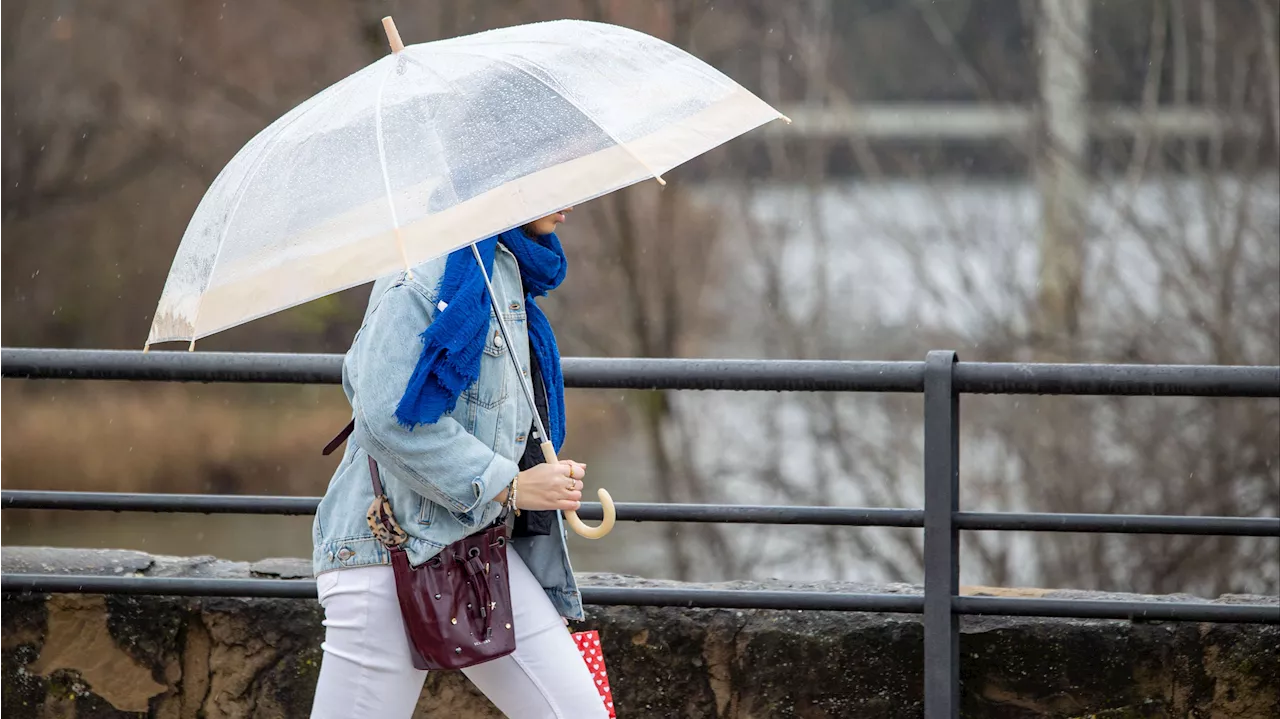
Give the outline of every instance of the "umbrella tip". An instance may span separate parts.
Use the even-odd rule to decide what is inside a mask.
[[[784,121],[785,124],[790,125],[792,124],[792,119],[785,115],[779,115],[779,118]]]
[[[655,175],[655,179],[661,187],[662,186],[666,186],[667,182],[659,175]]]
[[[393,53],[398,53],[404,50],[404,45],[393,20],[391,16],[387,16],[382,19],[382,23],[387,36],[391,49]]]

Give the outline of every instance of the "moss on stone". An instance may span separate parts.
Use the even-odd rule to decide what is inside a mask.
[[[918,616],[857,613],[753,611],[637,607],[592,607],[580,629],[598,629],[619,714],[634,719],[763,717],[896,719],[923,716],[923,634]],[[961,715],[986,719],[1142,719],[1191,716],[1248,719],[1280,716],[1280,627],[1273,625],[1227,625],[1021,618],[969,617],[961,621]],[[166,689],[151,701],[151,711],[213,712],[224,715],[306,717],[321,665],[322,613],[314,600],[117,598],[108,600],[110,633],[99,634],[126,651],[112,651],[104,661],[142,662]],[[37,719],[48,716],[106,717],[139,716],[114,710],[86,687],[76,689],[77,673],[60,669],[40,678],[28,670],[46,648],[43,635],[52,625],[45,597],[4,598],[3,714],[6,719]],[[416,716],[485,719],[499,716],[457,672],[432,672]],[[653,586],[662,584],[598,576],[591,584],[606,586]],[[875,591],[832,585],[835,591]]]
[[[1115,708],[1071,718],[1072,719],[1164,719],[1169,715],[1163,703],[1149,700],[1138,705]]]

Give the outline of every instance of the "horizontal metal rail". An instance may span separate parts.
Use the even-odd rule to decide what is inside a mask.
[[[992,512],[961,512],[954,513],[957,528],[974,531],[1027,531],[1280,537],[1280,518]],[[320,497],[177,494],[148,494],[27,490],[0,490],[0,509],[166,512],[180,513],[310,515],[315,513]],[[922,528],[924,511],[920,509],[645,503],[617,503],[617,519],[638,522],[669,522]],[[596,521],[603,515],[599,503],[584,503],[578,515]]]
[[[920,595],[834,593],[824,592],[608,587],[582,587],[583,603],[597,605],[624,605],[743,609],[814,610],[919,613],[923,604]],[[295,598],[317,598],[315,580],[235,579],[171,577],[132,577],[32,574],[4,574],[0,579],[0,592],[9,595],[28,593],[69,593],[227,597]]]
[[[566,387],[588,388],[695,390],[902,392],[924,394],[924,509],[636,504],[617,505],[619,520],[906,527],[924,529],[925,563],[923,595],[907,595],[605,587],[584,587],[583,598],[587,604],[899,612],[922,614],[924,641],[924,704],[927,717],[959,717],[960,615],[1038,616],[1165,621],[1280,623],[1280,605],[960,596],[960,531],[1089,532],[1280,537],[1280,518],[965,512],[959,504],[960,395],[965,394],[1245,397],[1280,397],[1280,366],[1117,365],[960,362],[954,351],[931,351],[924,362],[887,362],[565,358],[563,366]],[[6,378],[334,384],[341,382],[343,356],[28,349],[0,348],[0,375]],[[279,580],[3,574],[3,593],[68,592],[201,596],[316,597],[312,580]],[[3,508],[313,515],[320,500],[313,497],[257,497],[4,491],[0,496]],[[590,520],[600,518],[600,505],[586,504],[579,513]]]
[[[1017,531],[1184,535],[1224,536],[1280,537],[1280,518],[1266,517],[1244,517],[1059,513],[976,512],[961,511],[954,514],[954,523],[959,529],[971,531]]]
[[[1222,622],[1272,624],[1280,623],[1280,605],[1242,604],[1219,604],[1179,602],[1055,599],[960,596],[952,598],[952,611],[957,614],[972,615],[1018,616],[1166,621]]]
[[[3,347],[0,351],[0,376],[7,378],[85,380],[113,380],[314,384],[340,384],[343,355],[289,353],[147,352],[103,350],[20,349]]]
[[[2,490],[0,494],[0,509],[68,510],[87,511],[190,513],[211,514],[314,515],[320,501],[318,497],[180,494],[155,494],[104,492],[83,492],[40,490]]]
[[[132,494],[128,493],[15,490],[2,490],[0,494],[0,509],[164,512],[214,514],[257,514],[314,515],[320,501],[319,497],[178,494]],[[922,527],[922,511],[910,509],[873,508],[645,503],[616,503],[617,520],[644,522],[656,521],[671,522],[842,526]],[[578,514],[585,519],[596,520],[603,518],[600,503],[584,503]]]
[[[923,362],[882,362],[575,358],[563,358],[562,365],[566,386],[580,388],[703,390],[921,392]],[[142,380],[146,381],[334,384],[341,383],[342,355],[196,352],[140,352],[130,351],[19,349],[0,349],[0,370],[5,378],[84,380]]]
[[[1280,397],[1280,366],[1241,366],[1002,363],[956,362],[954,370],[954,387],[959,393],[984,394],[1132,396],[1260,397]]]
[[[566,386],[581,388],[700,390],[923,392],[924,363],[915,361],[883,362],[852,361],[564,358],[563,367]],[[155,352],[3,348],[0,352],[0,372],[4,378],[205,382],[335,384],[341,381],[342,355],[196,352]],[[1006,394],[1194,396],[1231,397],[1280,397],[1280,366],[1118,365],[1078,364],[985,363],[956,363],[953,386],[961,393]]]
[[[585,604],[702,608],[921,613],[924,597],[913,594],[871,594],[793,591],[604,587],[582,587],[582,597]],[[1097,600],[1043,599],[962,596],[951,599],[955,614],[982,615],[1276,624],[1280,622],[1280,605]],[[98,576],[35,574],[5,574],[0,580],[0,591],[7,595],[69,593],[211,597],[314,598],[318,595],[314,579],[297,580]]]

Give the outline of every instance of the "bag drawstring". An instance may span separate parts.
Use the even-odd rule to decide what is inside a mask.
[[[463,564],[466,574],[466,580],[478,608],[478,616],[484,621],[484,639],[490,638],[492,629],[490,610],[491,595],[485,574],[486,572],[484,564],[478,557],[474,556],[464,560],[459,556],[458,561]]]

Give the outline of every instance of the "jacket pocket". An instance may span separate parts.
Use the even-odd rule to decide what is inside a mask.
[[[435,510],[436,504],[424,497],[418,497],[419,507],[417,514],[417,522],[419,526],[426,527],[430,526],[434,520]]]
[[[509,350],[495,322],[491,322],[481,359],[479,379],[467,390],[467,401],[484,408],[492,409],[501,405],[508,397],[509,374],[513,371],[510,365]],[[514,336],[523,336],[513,327],[508,327]]]

